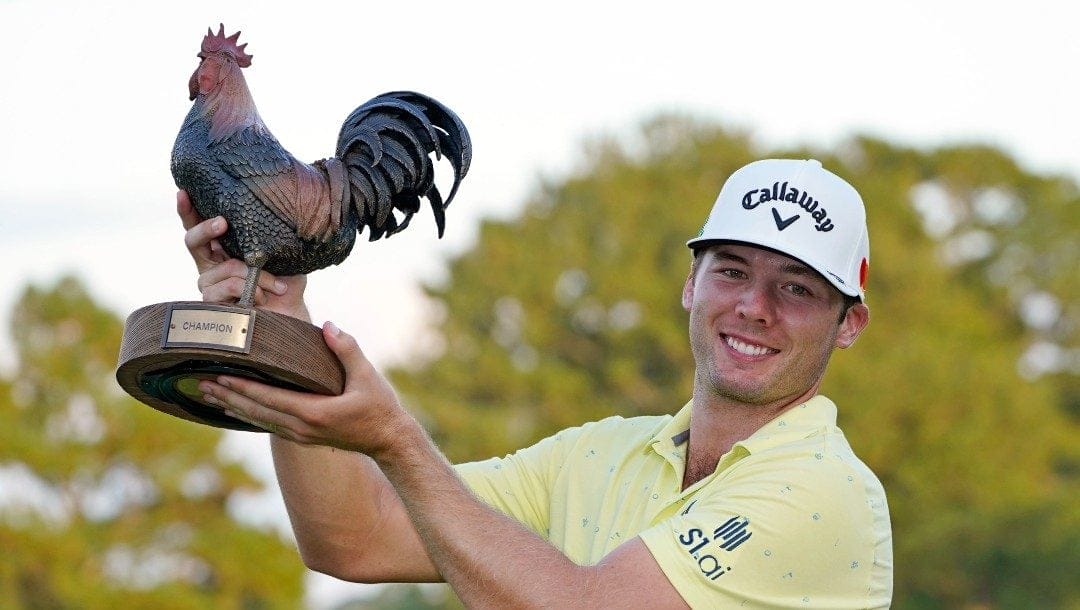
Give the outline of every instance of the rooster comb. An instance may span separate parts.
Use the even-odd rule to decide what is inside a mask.
[[[240,35],[239,31],[228,37],[224,36],[224,25],[220,23],[218,33],[215,35],[209,27],[207,33],[202,42],[201,49],[203,53],[225,52],[233,56],[238,65],[243,68],[251,65],[252,56],[244,52],[247,43],[237,46],[237,42]]]

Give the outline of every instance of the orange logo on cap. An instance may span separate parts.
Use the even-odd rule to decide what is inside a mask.
[[[863,258],[861,263],[859,277],[859,281],[860,289],[865,291],[866,284],[868,277],[868,260],[865,258]]]

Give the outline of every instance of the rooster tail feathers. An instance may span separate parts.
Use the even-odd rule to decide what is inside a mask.
[[[416,135],[423,140],[425,148],[435,153],[438,160],[443,152],[439,149],[435,127],[422,108],[415,105],[398,99],[392,94],[384,94],[373,99],[363,106],[365,112],[361,113],[361,117],[380,111],[389,114],[395,115],[399,118],[407,121],[414,127]],[[395,114],[393,110],[400,111]]]
[[[436,100],[415,92],[399,91],[379,95],[354,110],[345,120],[339,133],[336,155],[346,166],[351,192],[351,210],[358,215],[360,228],[368,227],[371,241],[397,233],[407,227],[413,214],[420,210],[420,197],[427,197],[434,214],[439,236],[443,235],[445,224],[445,209],[454,197],[471,163],[471,142],[465,126],[455,114]],[[444,200],[434,184],[434,167],[430,156],[433,152],[437,160],[446,157],[454,170],[454,180],[448,197]],[[393,211],[402,212],[400,219]]]
[[[445,152],[452,162],[457,159],[455,168],[463,178],[467,172],[471,162],[472,147],[468,132],[463,123],[457,115],[443,104],[432,98],[419,93],[407,91],[400,91],[385,94],[379,97],[392,96],[423,108],[425,114],[436,128],[446,136],[444,148]]]
[[[344,157],[343,152],[354,148],[363,145],[367,147],[372,157],[372,164],[376,164],[380,161],[382,154],[382,143],[376,130],[360,125],[358,125],[348,133],[348,141],[343,144],[342,139],[347,136],[344,127],[339,138],[337,149],[338,158]]]
[[[382,173],[379,169],[364,165],[358,165],[350,167],[350,173],[356,173],[362,182],[366,182],[368,186],[361,191],[365,194],[373,193],[375,198],[369,198],[365,203],[366,215],[360,215],[364,225],[373,225],[380,228],[384,226],[391,210],[391,190]]]
[[[449,194],[442,205],[443,210],[449,206],[470,166],[472,149],[470,136],[462,121],[455,113],[435,99],[413,92],[397,92],[387,95],[397,95],[425,108],[425,112],[432,122],[438,129],[437,137],[441,148],[445,153],[454,170],[454,180]]]
[[[350,168],[347,173],[351,189],[351,207],[360,220],[360,224],[366,224],[368,218],[374,218],[377,194],[373,185],[360,170]]]
[[[449,160],[454,170],[454,180],[449,194],[442,208],[447,207],[454,198],[464,176],[468,169],[468,166],[471,160],[469,156],[464,157],[460,156],[450,156]],[[444,145],[454,146],[457,143],[448,135],[440,132],[439,136],[440,140],[444,141]],[[449,149],[455,150],[453,147]]]
[[[409,182],[414,183],[422,181],[425,173],[426,167],[422,159],[416,159],[407,149],[394,139],[388,139],[385,143],[385,152],[386,156],[395,161],[405,173],[404,179]]]
[[[445,226],[445,212],[446,204],[444,204],[439,193],[433,185],[426,194],[433,212],[437,228],[437,234],[440,239],[443,235]]]

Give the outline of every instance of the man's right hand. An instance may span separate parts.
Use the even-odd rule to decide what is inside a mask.
[[[243,261],[230,257],[221,246],[218,238],[226,232],[228,227],[226,220],[220,216],[204,220],[194,208],[186,192],[182,190],[177,192],[177,212],[186,231],[184,241],[199,271],[198,286],[204,302],[234,303],[239,300],[247,273],[247,267]],[[305,274],[280,278],[262,270],[259,276],[254,302],[258,307],[310,322],[310,316],[303,298],[307,279]]]

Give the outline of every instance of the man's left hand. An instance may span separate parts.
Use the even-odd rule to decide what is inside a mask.
[[[328,396],[292,391],[233,376],[221,376],[215,381],[203,381],[200,386],[208,401],[221,407],[230,415],[289,440],[306,445],[324,445],[362,453],[375,457],[391,448],[400,431],[418,424],[401,406],[395,393],[388,382],[367,359],[353,337],[328,322],[323,327],[324,340],[344,366],[346,374],[344,392],[339,396]]]

